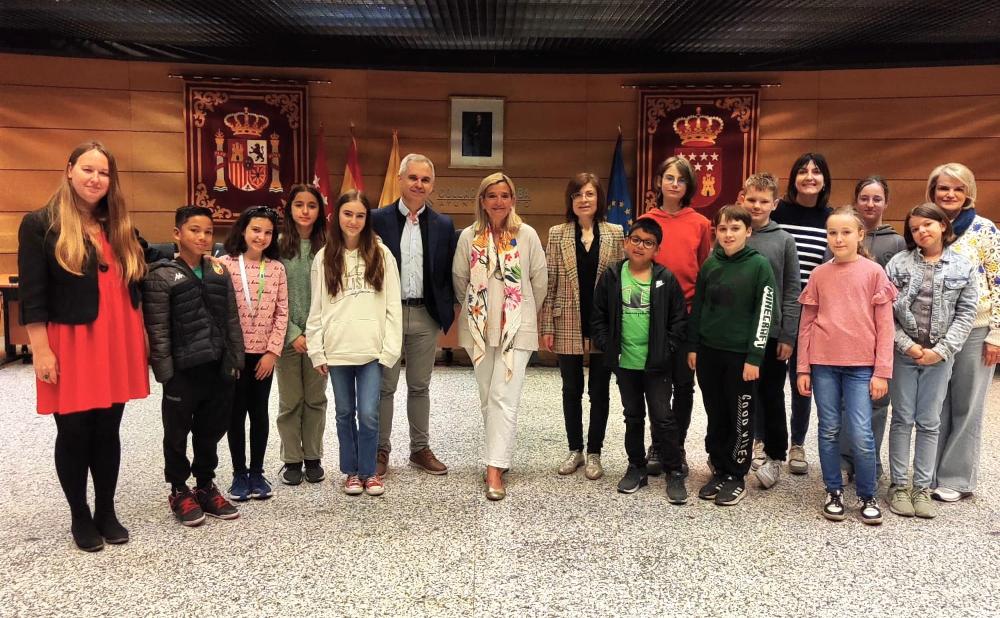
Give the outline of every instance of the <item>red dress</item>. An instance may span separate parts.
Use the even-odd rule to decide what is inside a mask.
[[[96,320],[88,324],[68,324],[48,322],[47,329],[49,344],[56,358],[59,372],[57,384],[53,385],[36,380],[37,396],[37,410],[39,414],[82,412],[149,396],[148,366],[143,320],[140,310],[132,306],[128,286],[121,280],[120,269],[107,239],[102,232],[101,239],[103,260],[109,267],[105,272],[98,268],[98,314]]]

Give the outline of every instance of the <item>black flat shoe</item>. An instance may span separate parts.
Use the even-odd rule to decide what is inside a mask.
[[[71,528],[73,539],[77,547],[81,550],[87,552],[95,552],[104,549],[104,541],[93,520],[89,516],[85,518],[74,519]]]
[[[114,513],[104,516],[95,516],[94,522],[98,531],[105,541],[110,544],[123,544],[129,542],[129,532],[119,521]]]

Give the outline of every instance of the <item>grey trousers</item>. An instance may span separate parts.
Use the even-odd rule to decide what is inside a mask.
[[[982,358],[984,343],[989,327],[974,328],[963,348],[956,356],[951,379],[941,412],[938,446],[937,466],[933,487],[943,487],[962,492],[974,492],[976,487],[982,439],[982,428],[986,395],[994,374],[995,366],[984,366]]]
[[[320,460],[323,454],[323,440],[327,410],[326,377],[314,369],[308,355],[298,353],[290,346],[286,346],[276,364],[277,383],[279,392],[279,404],[276,425],[281,441],[280,456],[283,463],[300,463],[306,460]]]
[[[429,388],[435,359],[437,339],[440,328],[424,307],[411,307],[403,305],[402,309],[403,333],[403,346],[401,359],[393,367],[384,369],[380,393],[379,414],[379,450],[391,451],[391,435],[394,410],[394,398],[397,388],[402,360],[406,360],[407,406],[411,454],[429,446],[429,417],[430,409]]]

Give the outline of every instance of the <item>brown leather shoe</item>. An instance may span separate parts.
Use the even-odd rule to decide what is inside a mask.
[[[442,475],[447,474],[448,470],[447,466],[437,459],[429,447],[426,447],[416,452],[411,453],[409,460],[411,466],[418,468],[430,474],[437,475]]]
[[[388,465],[389,451],[382,449],[378,449],[376,461],[376,475],[382,477],[386,475]]]

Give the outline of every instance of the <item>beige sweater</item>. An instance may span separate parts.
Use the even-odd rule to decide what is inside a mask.
[[[392,367],[401,356],[402,338],[402,315],[399,274],[391,252],[379,242],[386,268],[381,292],[374,290],[364,282],[365,265],[356,251],[345,251],[344,285],[336,297],[329,296],[325,278],[324,265],[325,248],[320,250],[313,260],[310,273],[311,289],[311,304],[305,332],[309,356],[314,367],[325,365],[363,365],[375,360],[385,367]]]
[[[547,265],[543,249],[536,231],[527,224],[522,223],[516,237],[522,272],[522,292],[521,323],[514,339],[514,347],[521,350],[534,351],[538,349],[538,313],[541,308],[547,292]],[[456,316],[459,344],[466,348],[472,348],[473,342],[467,313],[468,297],[467,291],[470,278],[471,242],[474,236],[473,226],[464,229],[459,238],[453,263],[453,285],[461,310]],[[490,276],[488,286],[487,345],[498,346],[501,334],[500,318],[504,295],[504,283]]]

